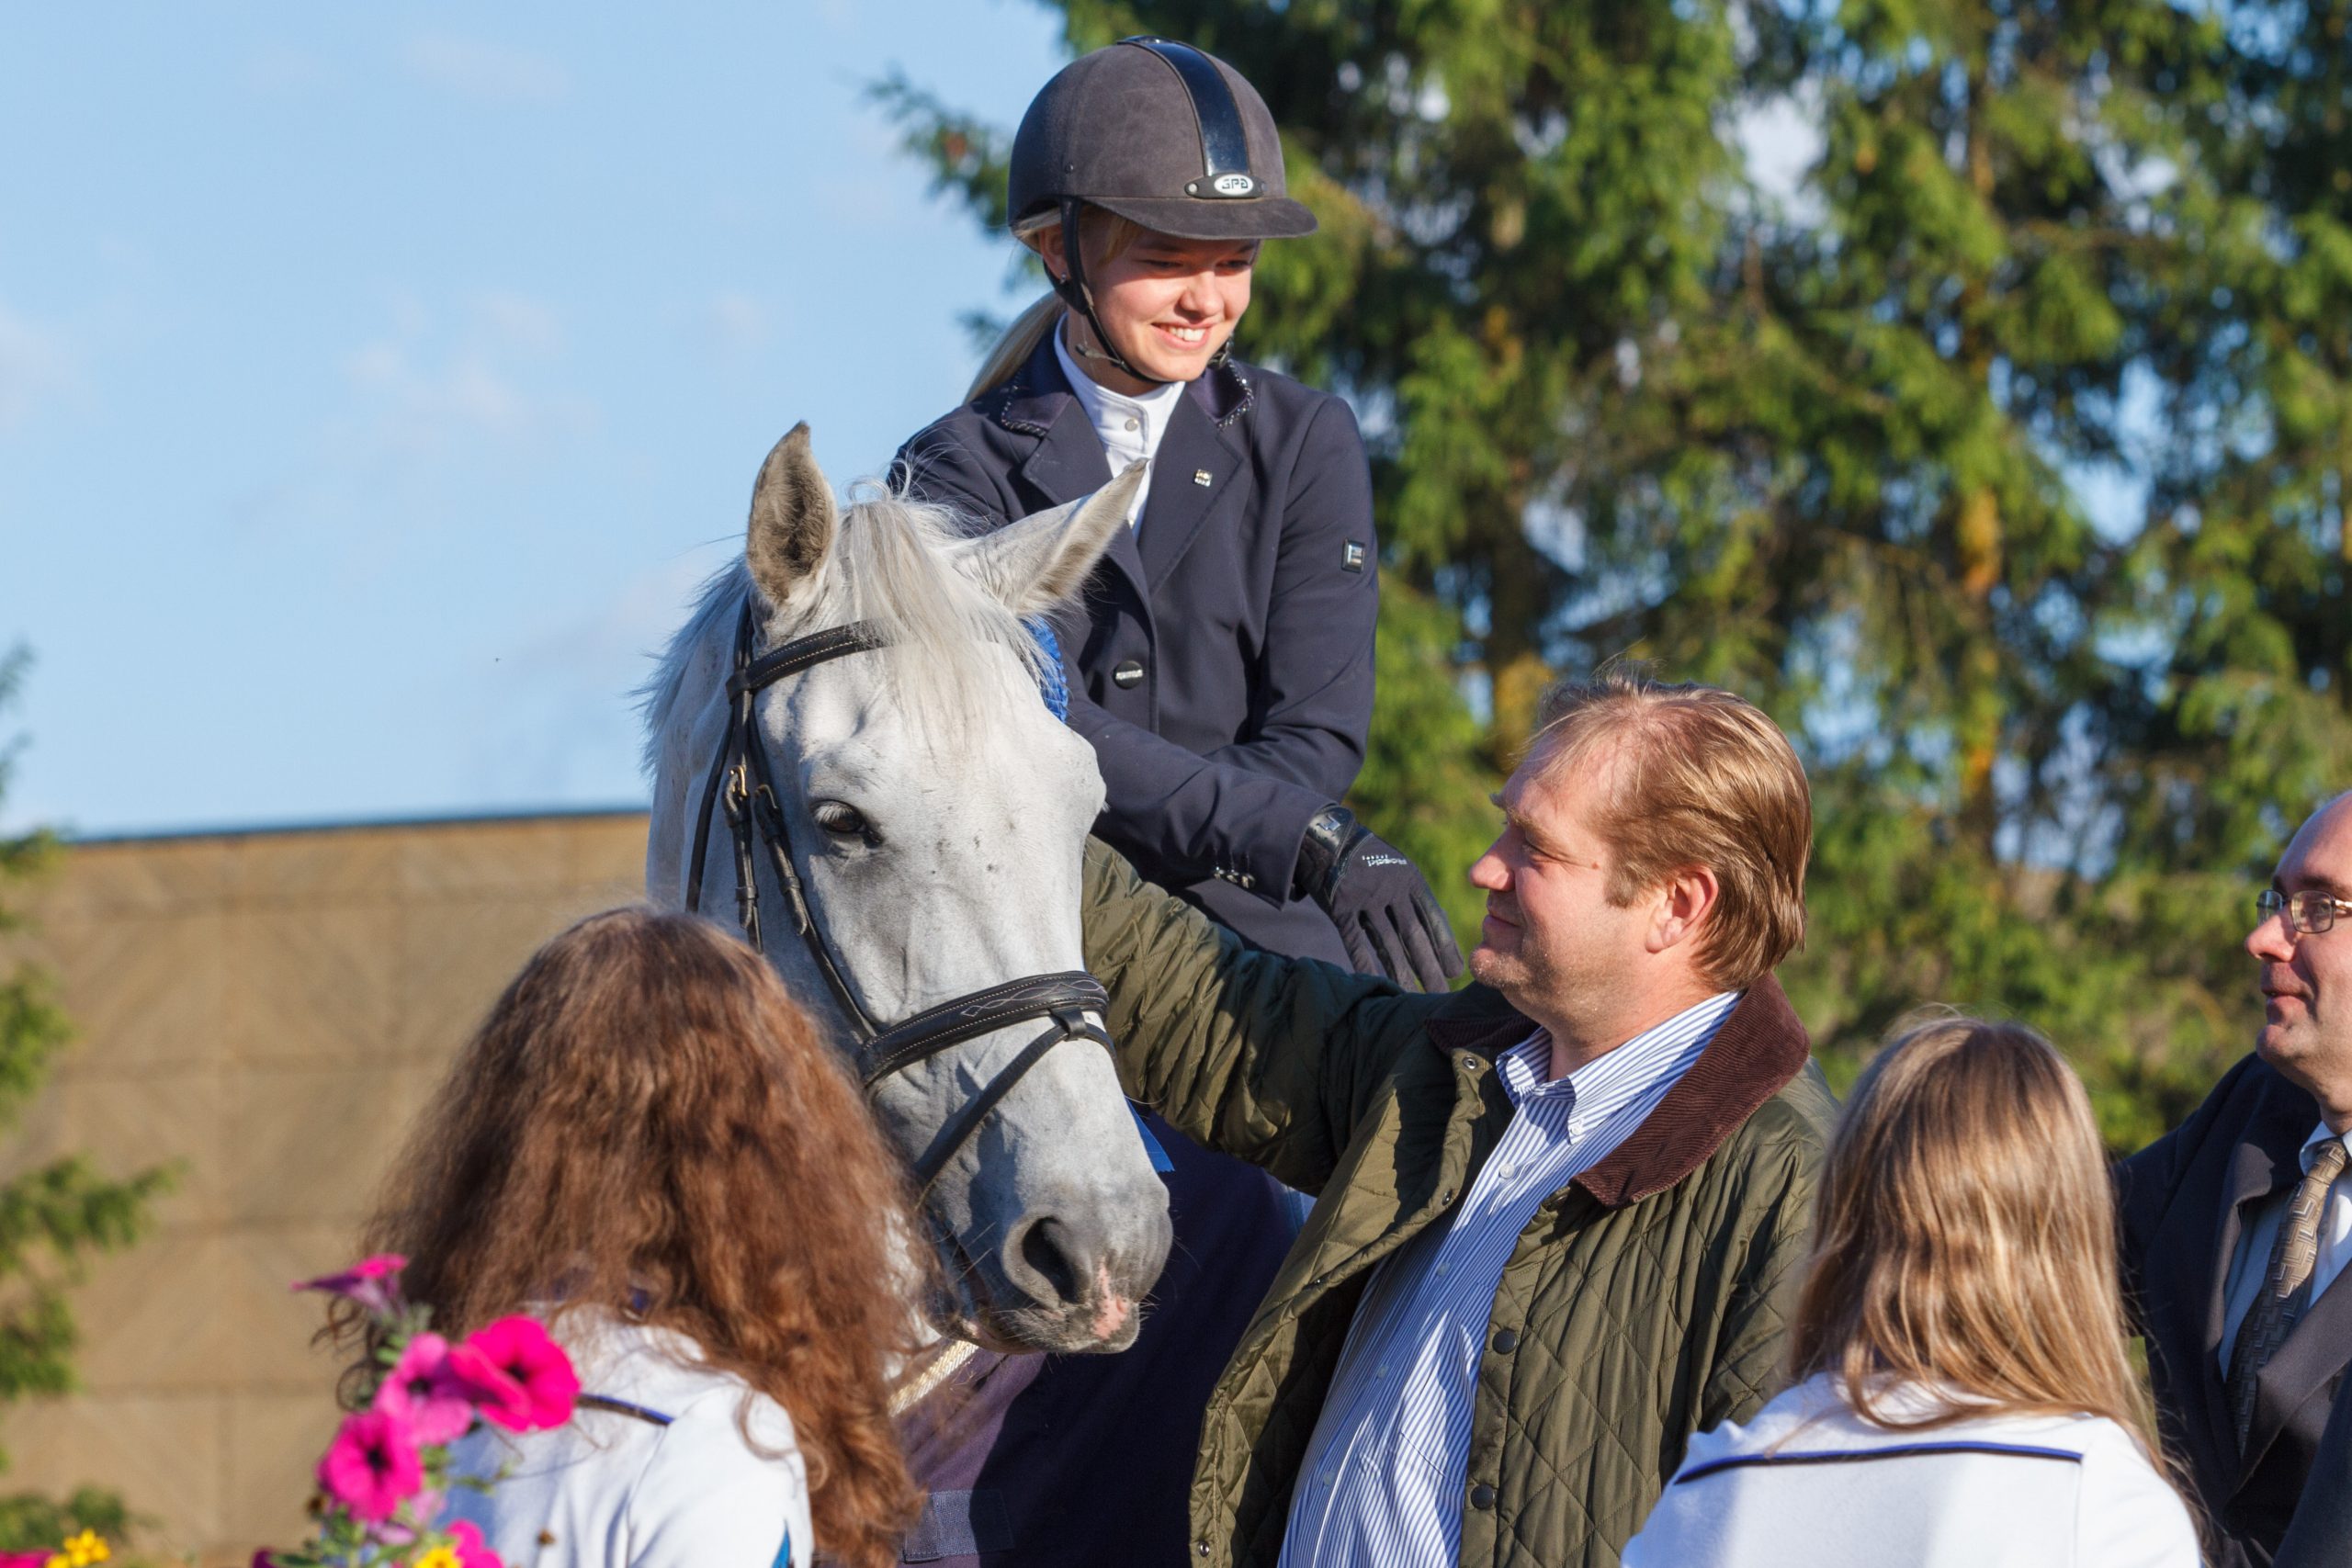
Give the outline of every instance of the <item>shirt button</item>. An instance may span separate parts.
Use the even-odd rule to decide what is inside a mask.
[[[1497,1495],[1493,1486],[1484,1483],[1479,1483],[1471,1487],[1468,1495],[1468,1500],[1473,1507],[1483,1510],[1491,1509],[1494,1506]]]
[[[1132,417],[1125,420],[1125,428],[1128,431],[1133,432],[1139,430],[1139,423],[1137,420]]]

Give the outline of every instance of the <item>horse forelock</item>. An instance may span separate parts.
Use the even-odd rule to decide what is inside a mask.
[[[987,643],[1006,646],[1034,680],[1043,656],[1035,639],[1005,604],[955,566],[953,553],[969,536],[957,513],[947,507],[913,502],[876,487],[848,508],[823,570],[822,591],[795,636],[860,619],[879,627],[888,644],[878,654],[892,699],[911,709],[936,739],[953,744],[990,711],[998,689],[989,680],[989,661],[974,655]],[[729,639],[752,583],[745,563],[739,558],[702,585],[687,620],[673,637],[639,695],[647,730],[641,762],[649,775],[658,774],[664,740],[689,694],[697,651],[711,638]]]
[[[827,570],[833,576],[839,618],[873,621],[886,636],[885,665],[894,698],[911,707],[941,739],[957,739],[989,712],[1001,690],[989,680],[990,661],[975,655],[990,643],[1012,650],[1025,677],[1035,680],[1042,656],[1035,639],[1001,600],[953,564],[956,548],[969,536],[959,514],[948,507],[911,501],[876,486],[849,508]]]

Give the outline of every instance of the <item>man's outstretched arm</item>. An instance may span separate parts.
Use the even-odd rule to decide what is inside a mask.
[[[1398,1053],[1416,1039],[1437,999],[1410,996],[1388,983],[1310,960],[1286,958],[1252,948],[1190,906],[1148,882],[1107,844],[1089,840],[1082,905],[1087,967],[1108,987],[1121,1077],[1129,1093],[1203,1145],[1256,1162],[1290,1186],[1318,1191]]]

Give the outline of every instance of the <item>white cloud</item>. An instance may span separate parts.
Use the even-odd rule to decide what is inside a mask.
[[[83,389],[84,384],[78,359],[63,333],[15,313],[0,304],[0,432],[5,432],[29,417],[38,409]]]
[[[533,355],[549,355],[561,351],[563,335],[558,315],[552,307],[530,296],[511,292],[492,292],[479,296],[474,302],[474,312],[490,335],[501,344]]]
[[[729,290],[717,293],[696,313],[696,324],[704,339],[720,356],[731,358],[753,355],[769,343],[775,329],[774,312],[763,301],[744,292]]]
[[[413,36],[402,51],[403,62],[414,75],[435,85],[483,102],[508,105],[549,103],[565,97],[571,87],[570,73],[559,62],[548,57],[467,37],[438,32]]]
[[[367,446],[409,458],[446,456],[466,446],[521,446],[594,427],[594,405],[574,394],[534,390],[527,361],[557,355],[562,348],[562,331],[555,310],[542,302],[519,293],[477,295],[463,313],[464,331],[436,333],[433,312],[414,299],[396,299],[392,332],[346,355],[342,370],[365,409],[364,440]]]

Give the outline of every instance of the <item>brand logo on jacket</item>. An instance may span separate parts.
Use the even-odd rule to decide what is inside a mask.
[[[1348,541],[1344,544],[1342,565],[1344,570],[1360,573],[1363,570],[1367,558],[1367,550],[1364,544],[1355,541]]]

